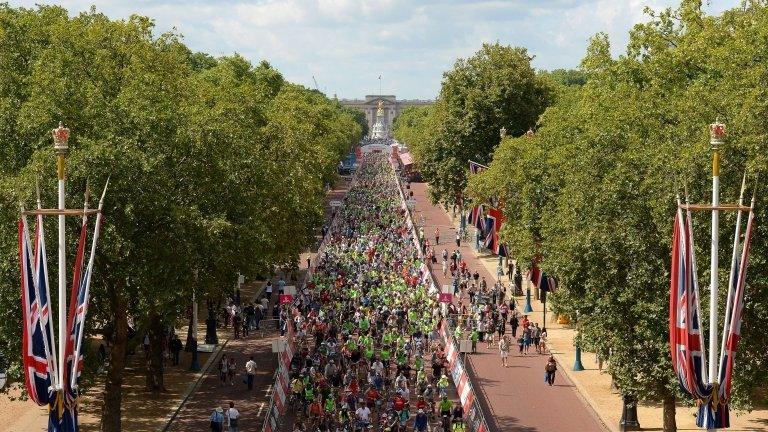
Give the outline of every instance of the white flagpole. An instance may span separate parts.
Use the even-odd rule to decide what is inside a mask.
[[[719,206],[719,182],[720,160],[719,146],[723,143],[723,138],[725,130],[725,126],[717,121],[710,125],[710,142],[713,151],[712,168],[712,217],[711,238],[710,303],[709,330],[709,382],[714,384],[717,380],[717,365],[716,361],[718,357],[718,267],[719,213],[717,206]]]
[[[104,199],[109,182],[108,178],[99,202],[90,254],[85,277],[85,290],[83,308],[84,308],[83,315],[87,313],[89,300],[90,282],[92,273],[97,242],[99,237]],[[70,379],[71,388],[77,388],[77,370],[82,343],[84,328],[84,322],[80,325],[76,341],[73,359],[73,363],[74,369],[71,374]],[[77,319],[78,312],[75,310],[75,319]]]
[[[718,378],[723,373],[722,364],[724,356],[726,343],[726,339],[730,325],[730,321],[732,317],[731,311],[733,298],[732,298],[735,293],[734,285],[737,278],[737,274],[739,270],[737,264],[739,244],[740,244],[740,228],[742,217],[742,212],[739,208],[737,211],[737,218],[734,237],[731,266],[731,273],[730,271],[727,299],[721,344],[718,372]],[[743,177],[738,205],[740,208],[743,204],[746,184],[746,172]]]
[[[68,148],[67,143],[69,135],[69,129],[63,127],[61,121],[58,128],[53,130],[54,145],[57,155],[58,199],[58,209],[63,212],[58,217],[59,226],[58,239],[58,262],[59,266],[58,285],[58,350],[59,354],[58,361],[59,365],[58,374],[59,378],[58,381],[60,386],[64,383],[64,378],[66,337],[66,284],[67,280],[66,267],[66,249],[65,216],[63,213],[66,207],[65,200],[65,159],[68,152]]]
[[[695,295],[695,307],[697,311],[697,322],[699,330],[698,335],[702,352],[702,382],[708,383],[708,376],[706,350],[704,339],[701,317],[700,297],[700,292],[697,275],[698,274],[693,234],[692,219],[690,208],[686,210],[685,226],[688,232],[691,233],[689,240],[690,243],[686,245],[686,254],[690,256],[691,273],[695,276],[692,279],[693,288]],[[689,204],[688,193],[687,187],[685,187],[685,199],[686,205]]]
[[[53,328],[50,324],[52,321],[52,308],[50,292],[50,286],[48,277],[47,260],[43,253],[45,241],[44,234],[43,219],[43,215],[36,216],[40,231],[39,259],[42,259],[43,270],[43,276],[45,280],[47,300],[49,312],[48,315],[48,323],[43,331],[52,342],[55,341]],[[46,339],[44,339],[46,350],[52,357],[49,362],[51,368],[52,386],[55,390],[61,388],[61,383],[58,379],[58,362],[55,347],[49,347]],[[37,178],[36,181],[36,188],[37,206],[38,210],[42,208],[39,185]],[[34,274],[37,275],[37,270]]]

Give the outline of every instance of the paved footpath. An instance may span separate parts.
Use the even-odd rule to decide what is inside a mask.
[[[476,375],[474,383],[487,403],[491,418],[487,419],[492,430],[510,432],[547,432],[551,431],[598,432],[607,430],[592,409],[583,400],[570,380],[563,373],[558,372],[554,386],[548,386],[544,381],[544,371],[546,356],[536,354],[534,350],[528,356],[518,356],[516,343],[510,353],[509,365],[506,369],[502,367],[497,348],[486,349],[486,344],[478,342],[478,353],[467,357]],[[427,194],[427,186],[423,183],[410,183],[416,202],[414,217],[417,225],[423,216],[425,223],[424,234],[434,244],[434,229],[439,226],[441,243],[435,246],[436,255],[440,256],[444,248],[450,252],[456,249],[455,237],[456,231],[450,218],[440,206],[430,204]],[[476,270],[492,285],[496,279],[479,260],[467,242],[462,241],[460,251],[470,270]],[[450,275],[443,277],[439,262],[433,269],[440,285],[451,283]],[[511,329],[507,325],[507,334],[511,336]],[[557,365],[561,369],[569,365]]]

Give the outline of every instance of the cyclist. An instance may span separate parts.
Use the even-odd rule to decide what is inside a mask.
[[[463,408],[458,401],[454,404],[452,411],[452,431],[465,431],[464,425],[463,416]]]

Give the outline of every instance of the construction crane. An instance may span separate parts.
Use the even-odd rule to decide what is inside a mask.
[[[315,89],[319,91],[319,86],[313,74],[312,78],[314,82],[315,86]]]

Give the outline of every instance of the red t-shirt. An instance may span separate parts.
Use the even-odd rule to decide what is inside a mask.
[[[366,395],[368,402],[374,402],[379,398],[379,394],[377,390],[374,389],[370,389],[366,394]]]
[[[396,396],[394,400],[394,409],[397,411],[404,409],[405,404],[405,400],[400,396]]]

